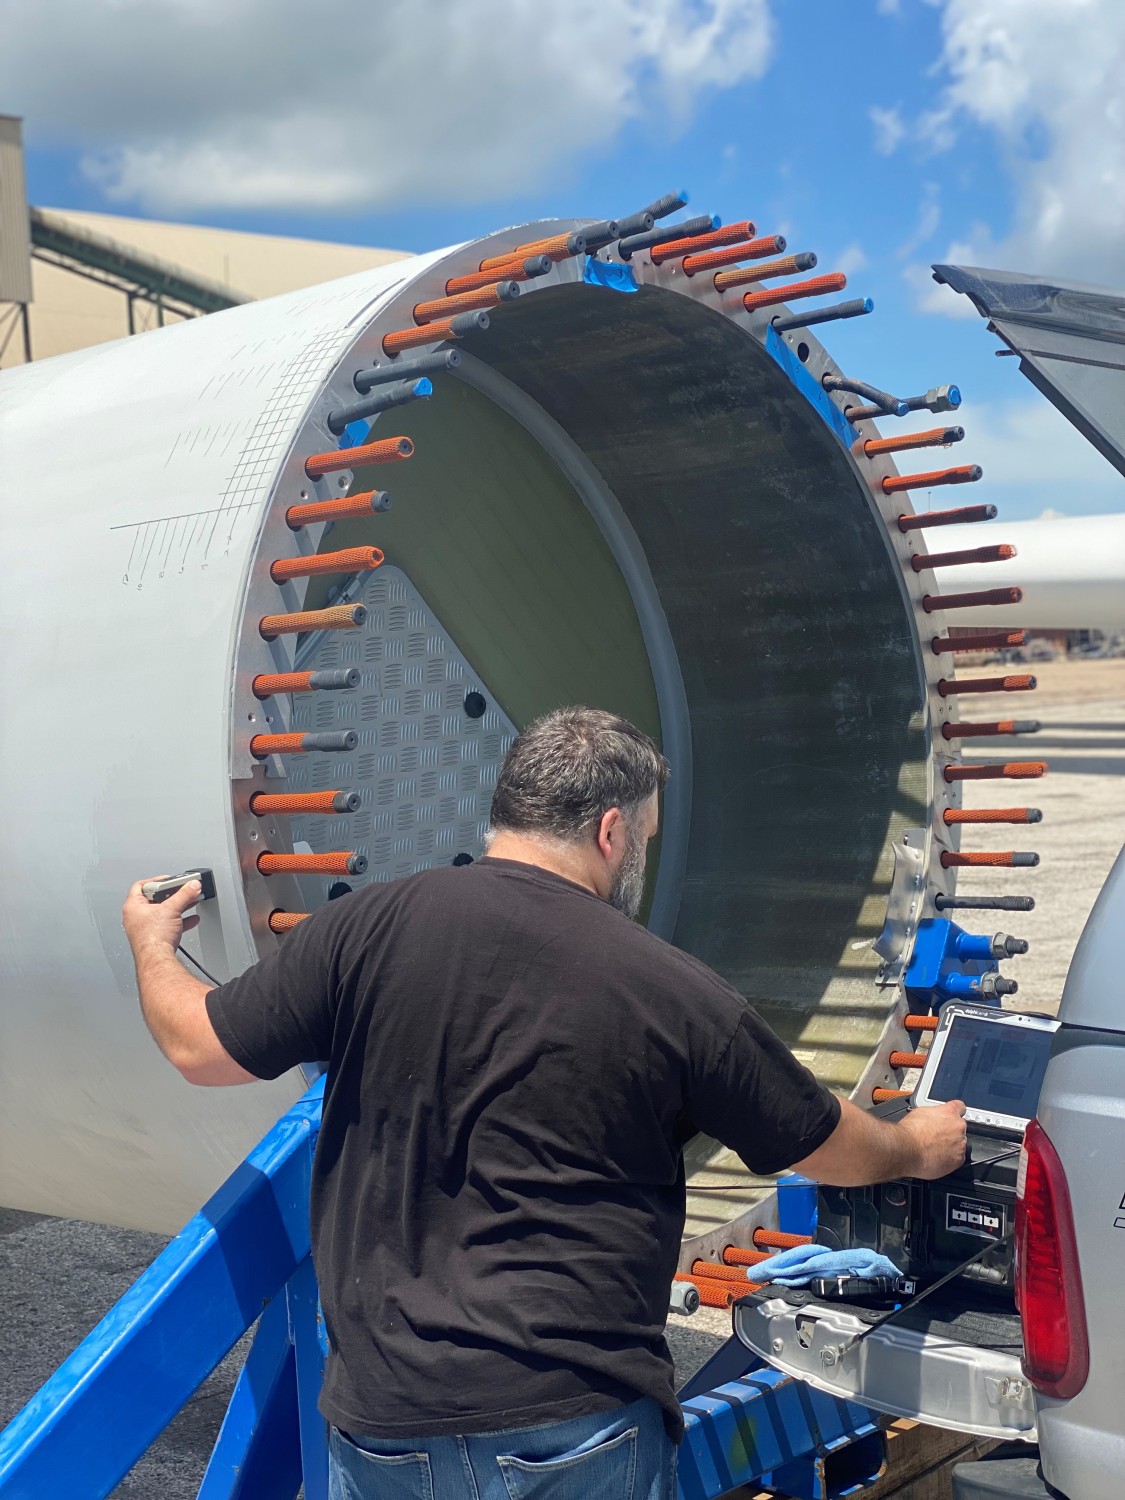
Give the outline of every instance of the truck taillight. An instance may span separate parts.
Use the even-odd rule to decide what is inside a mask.
[[[1041,1394],[1061,1398],[1074,1397],[1083,1387],[1088,1376],[1089,1354],[1085,1312],[1070,1196],[1063,1167],[1056,1150],[1037,1119],[1027,1127],[1018,1173],[1015,1224],[1016,1296],[1023,1327],[1024,1348],[1023,1371]]]

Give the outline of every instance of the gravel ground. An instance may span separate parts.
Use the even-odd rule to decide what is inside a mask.
[[[1041,690],[1018,703],[1016,711],[1041,718],[1043,732],[1026,740],[990,740],[969,752],[988,758],[1048,759],[1052,773],[1039,782],[1005,783],[1005,802],[1029,802],[1043,809],[1043,824],[1014,830],[988,827],[966,829],[964,848],[1033,848],[1043,857],[1036,870],[963,872],[959,892],[1032,894],[1037,910],[1026,916],[1005,917],[1003,928],[1031,941],[1031,951],[1005,968],[1022,986],[1015,1002],[1030,1009],[1055,1009],[1075,942],[1125,833],[1125,661],[1056,662],[1035,666]],[[0,1209],[0,1284],[6,1315],[0,1335],[0,1425],[8,1421],[153,1258],[165,1242],[157,1236]],[[216,1372],[115,1493],[119,1496],[185,1500],[194,1495],[238,1368],[238,1350]],[[687,1379],[724,1341],[730,1330],[730,1314],[704,1308],[692,1318],[673,1317],[667,1330],[680,1381]],[[996,806],[996,783],[967,783],[965,806]],[[969,924],[984,930],[990,921]]]

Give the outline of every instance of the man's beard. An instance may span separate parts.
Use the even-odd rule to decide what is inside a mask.
[[[608,900],[611,905],[632,920],[637,919],[643,899],[645,886],[647,841],[626,824],[626,847],[622,862],[609,891]]]

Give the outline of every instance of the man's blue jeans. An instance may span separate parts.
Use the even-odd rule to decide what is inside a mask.
[[[648,1399],[556,1424],[460,1437],[410,1438],[399,1440],[356,1438],[330,1428],[330,1500],[676,1500],[676,1447],[665,1432],[660,1405]]]

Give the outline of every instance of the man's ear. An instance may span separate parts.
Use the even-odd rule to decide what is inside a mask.
[[[602,815],[596,833],[596,840],[599,850],[604,858],[609,859],[614,855],[615,847],[620,843],[624,830],[624,819],[620,809],[614,806]]]

